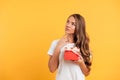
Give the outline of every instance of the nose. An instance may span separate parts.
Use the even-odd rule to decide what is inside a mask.
[[[69,27],[72,25],[69,23],[68,22],[66,26]]]

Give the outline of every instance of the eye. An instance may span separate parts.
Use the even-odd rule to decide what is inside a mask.
[[[69,23],[69,20],[67,20],[67,23]]]
[[[75,23],[74,22],[70,23],[74,26],[75,26]]]

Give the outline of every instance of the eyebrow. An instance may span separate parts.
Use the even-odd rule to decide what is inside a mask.
[[[66,21],[71,21],[69,19]],[[71,22],[74,23],[76,22]]]

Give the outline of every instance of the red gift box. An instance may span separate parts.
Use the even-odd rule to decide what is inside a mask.
[[[64,59],[67,60],[78,60],[79,59],[79,55],[75,53],[71,50],[65,50],[64,53]]]

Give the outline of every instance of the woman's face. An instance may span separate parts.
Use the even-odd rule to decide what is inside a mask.
[[[72,16],[70,17],[69,17],[66,23],[65,29],[65,33],[68,34],[74,34],[75,28],[75,24],[76,26],[75,21],[75,20],[73,16]]]

